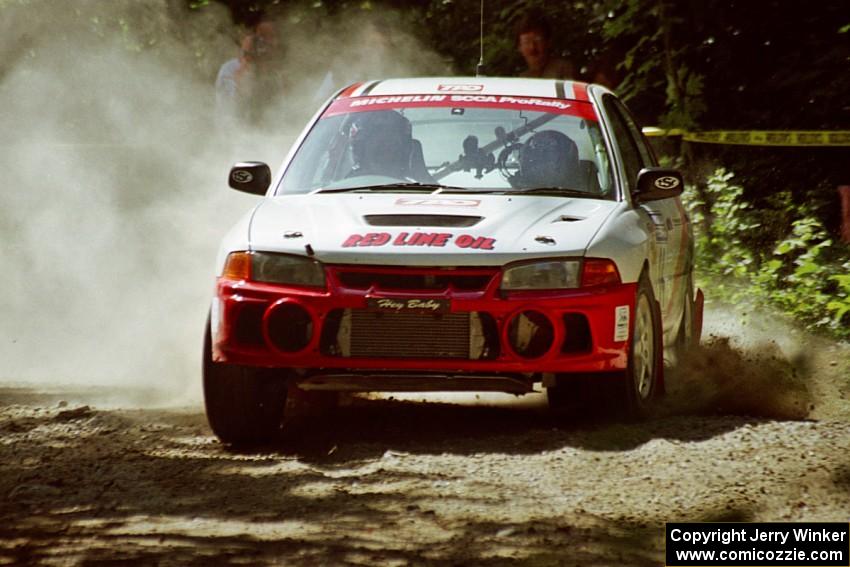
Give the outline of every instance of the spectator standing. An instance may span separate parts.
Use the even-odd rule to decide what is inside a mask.
[[[523,77],[534,78],[575,79],[575,67],[570,61],[551,55],[551,28],[543,13],[536,11],[528,11],[517,23],[515,36],[517,48],[528,68],[519,75]]]
[[[222,129],[229,130],[235,127],[258,124],[262,119],[266,109],[283,95],[284,85],[280,64],[279,42],[276,28],[271,21],[261,21],[241,40],[239,57],[228,60],[220,68],[215,82],[216,100],[216,121]]]

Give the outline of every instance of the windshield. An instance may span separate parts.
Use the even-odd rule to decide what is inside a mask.
[[[290,163],[276,194],[378,190],[464,192],[562,192],[571,196],[612,199],[614,195],[609,159],[594,110],[591,103],[559,99],[474,95],[408,95],[352,97],[336,100],[313,127]]]

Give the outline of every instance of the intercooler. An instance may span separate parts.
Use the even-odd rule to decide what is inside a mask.
[[[438,314],[394,312],[379,312],[363,310],[352,310],[347,313],[348,317],[344,317],[341,331],[345,330],[347,322],[350,330],[349,356],[356,357],[404,358],[446,358],[469,359],[471,343],[471,314],[467,312]]]
[[[322,354],[329,356],[369,358],[409,358],[482,360],[498,356],[498,337],[495,322],[489,314],[472,312],[446,313],[431,313],[360,309],[337,309],[328,314],[323,328],[320,346]]]

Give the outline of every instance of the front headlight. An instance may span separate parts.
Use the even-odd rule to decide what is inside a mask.
[[[580,260],[552,260],[518,265],[505,269],[502,276],[501,289],[510,291],[523,290],[566,289],[579,287],[580,281]]]
[[[264,252],[240,252],[231,252],[227,258],[222,276],[231,279],[240,279],[268,283],[273,283],[302,286],[319,287],[325,287],[325,273],[321,263],[313,259],[294,255]]]

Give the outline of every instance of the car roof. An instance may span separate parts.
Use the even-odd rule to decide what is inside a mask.
[[[486,95],[558,98],[582,101],[588,101],[587,83],[563,80],[495,77],[426,77],[424,78],[399,78],[367,81],[353,84],[341,91],[337,98],[364,96],[451,94],[456,95]]]

